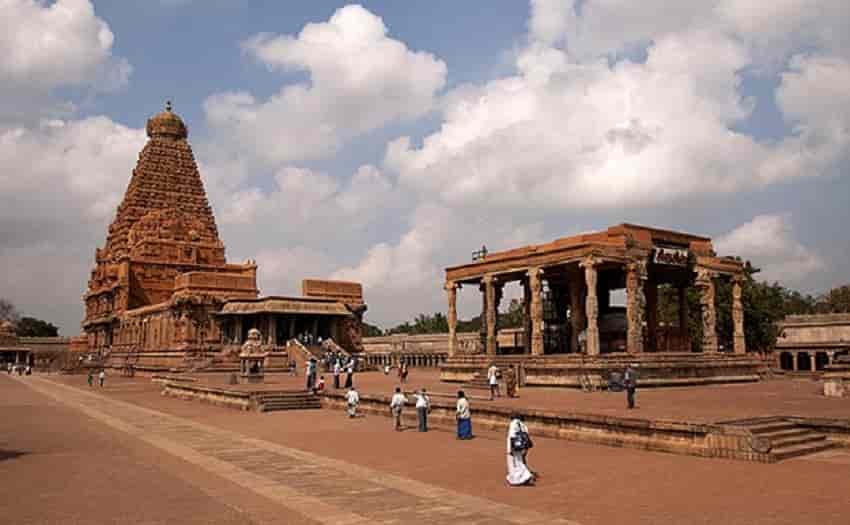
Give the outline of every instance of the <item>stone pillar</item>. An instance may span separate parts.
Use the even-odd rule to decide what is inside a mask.
[[[735,276],[732,280],[732,307],[733,329],[733,345],[735,354],[746,354],[746,346],[744,330],[744,314],[742,302],[742,288],[743,280],[742,276]]]
[[[448,299],[447,318],[449,334],[449,349],[448,349],[450,357],[454,357],[457,353],[457,344],[458,346],[456,329],[457,325],[457,307],[456,302],[458,285],[450,281],[445,284],[444,289],[446,290]]]
[[[793,358],[792,369],[794,371],[798,371],[799,369],[799,353],[795,352],[791,354]]]
[[[318,325],[319,321],[318,317],[317,317],[313,319],[312,326],[312,330],[313,342],[317,341],[318,333]]]
[[[531,290],[528,278],[527,277],[522,280],[523,294],[523,353],[528,355],[531,351],[531,336],[532,332],[531,319]]]
[[[289,339],[292,339],[297,337],[296,330],[296,320],[294,316],[291,316],[289,322]]]
[[[234,338],[234,343],[238,344],[242,343],[242,318],[240,315],[236,315],[234,321],[234,327],[235,331]]]
[[[598,262],[592,255],[585,258],[580,265],[584,269],[587,294],[585,301],[585,311],[587,319],[587,328],[586,351],[587,355],[594,356],[599,355],[600,349],[598,321],[598,309],[597,290],[598,278],[596,266]]]
[[[483,277],[479,284],[479,289],[481,293],[482,305],[480,316],[480,327],[479,331],[480,351],[486,352],[487,345],[488,323],[488,299],[487,288]]]
[[[495,356],[497,352],[496,323],[497,325],[497,310],[496,297],[497,295],[495,279],[492,275],[486,275],[483,279],[485,290],[485,307],[486,329],[485,350],[487,355],[491,357]]]
[[[689,333],[689,315],[687,297],[687,286],[682,285],[677,288],[678,296],[678,304],[679,332],[683,342],[686,340]]]
[[[271,344],[277,346],[277,318],[273,315],[269,315],[268,335]]]
[[[570,282],[569,288],[571,303],[570,309],[571,331],[571,345],[572,351],[577,353],[581,350],[579,344],[578,337],[580,332],[584,329],[586,322],[585,316],[582,279],[575,279]]]
[[[654,279],[648,278],[645,281],[644,288],[646,312],[647,334],[647,351],[654,352],[658,351],[657,337],[658,315],[658,287],[657,283]]]
[[[643,352],[643,326],[646,302],[644,291],[644,283],[646,279],[646,261],[639,260],[628,263],[626,269],[627,317],[628,324],[627,333],[627,353],[638,353]]]
[[[543,331],[544,327],[542,297],[542,281],[541,279],[542,269],[538,267],[531,267],[527,273],[531,298],[530,305],[531,331],[531,355],[544,355],[544,350]]]
[[[716,353],[718,348],[716,332],[715,289],[714,281],[715,273],[707,268],[697,268],[696,286],[700,288],[700,298],[703,336],[702,343],[702,351],[705,353]]]

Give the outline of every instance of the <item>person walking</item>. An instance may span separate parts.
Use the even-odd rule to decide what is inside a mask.
[[[87,382],[89,387],[93,387],[94,378],[93,373],[90,369],[88,372],[87,378]]]
[[[307,364],[306,370],[307,380],[307,390],[312,390],[314,386],[316,381],[317,370],[317,362],[314,358],[310,358]]]
[[[463,440],[472,439],[471,415],[470,406],[463,390],[460,390],[457,395],[458,398],[456,406],[457,432],[457,438]]]
[[[355,388],[351,387],[348,391],[346,395],[347,406],[347,410],[349,418],[355,418],[358,405],[359,405],[359,394]]]
[[[102,368],[101,370],[98,377],[99,379],[99,385],[102,389],[104,387],[105,375],[106,377],[104,368],[103,370]]]
[[[406,400],[405,396],[402,392],[400,387],[396,387],[395,393],[391,399],[390,406],[390,410],[394,420],[394,428],[397,432],[402,430],[402,420],[403,410]]]
[[[401,382],[402,384],[406,384],[408,376],[409,371],[407,362],[406,362],[402,364],[401,373]]]
[[[494,400],[494,395],[500,397],[499,387],[498,380],[499,370],[496,366],[494,361],[488,369],[487,374],[488,381],[490,394],[490,400]]]
[[[512,398],[517,397],[517,388],[516,373],[513,366],[509,366],[505,371],[503,375],[504,380],[505,384],[506,392],[507,397]]]
[[[347,362],[346,371],[345,387],[350,389],[353,385],[353,379],[355,363],[352,358]]]
[[[338,359],[334,361],[333,370],[333,375],[334,389],[340,389],[340,378],[341,366]]]
[[[424,387],[419,392],[415,394],[416,402],[415,406],[417,414],[418,424],[418,432],[427,432],[427,418],[430,411],[430,399],[427,395]]]
[[[623,377],[623,381],[627,394],[627,406],[629,410],[635,408],[635,397],[637,382],[636,374],[633,368],[634,365],[627,365]]]
[[[534,473],[530,470],[527,464],[527,455],[529,450],[533,445],[526,426],[520,414],[512,414],[507,436],[507,473],[506,480],[510,486],[533,485],[536,477]]]

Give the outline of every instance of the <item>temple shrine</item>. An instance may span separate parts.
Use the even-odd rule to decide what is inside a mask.
[[[192,355],[236,356],[250,329],[260,329],[267,351],[288,363],[291,356],[282,355],[288,339],[302,333],[312,333],[311,341],[323,335],[348,352],[359,351],[362,316],[366,309],[360,284],[336,281],[304,280],[302,297],[280,298],[260,298],[256,280],[257,266],[252,260],[238,265],[226,262],[225,251],[188,139],[188,128],[168,103],[164,111],[149,119],[146,128],[149,139],[143,148],[125,194],[108,231],[105,247],[96,250],[95,262],[84,298],[86,313],[82,327],[87,339],[87,351],[105,356],[109,365],[131,360],[138,368],[180,368]]]
[[[471,263],[446,268],[445,288],[448,296],[448,360],[440,367],[443,380],[468,381],[491,361],[518,367],[524,384],[579,386],[583,384],[602,385],[612,371],[621,370],[627,363],[639,366],[644,386],[750,381],[758,380],[762,362],[746,353],[742,303],[743,263],[734,257],[718,257],[707,237],[623,223],[600,232],[559,239],[549,243],[483,255]],[[519,282],[523,291],[523,327],[520,331],[518,351],[507,352],[499,346],[498,310],[506,283]],[[482,301],[481,345],[472,346],[473,353],[464,352],[457,339],[457,293],[462,286],[480,290]],[[716,329],[715,280],[728,279],[732,285],[733,338],[721,353]],[[674,287],[678,301],[678,325],[660,327],[658,319],[659,286]],[[693,345],[688,326],[687,288],[698,288],[701,308],[701,341]],[[612,305],[611,296],[614,290],[625,290],[625,307]],[[699,346],[700,352],[692,352],[693,346]]]

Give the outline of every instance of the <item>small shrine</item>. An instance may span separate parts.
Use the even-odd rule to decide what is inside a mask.
[[[264,351],[261,332],[257,329],[251,329],[239,355],[241,375],[243,382],[250,383],[262,383],[264,379],[264,367],[266,359],[269,353]]]

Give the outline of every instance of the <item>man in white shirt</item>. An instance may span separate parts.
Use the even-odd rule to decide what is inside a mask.
[[[333,367],[333,376],[334,386],[335,390],[340,388],[339,380],[341,371],[341,366],[339,360],[335,360]]]
[[[456,407],[457,429],[457,438],[464,440],[472,438],[471,421],[471,412],[469,403],[463,391],[458,391],[458,398]]]
[[[346,395],[347,405],[347,409],[349,418],[356,418],[356,413],[357,407],[359,404],[359,394],[353,386],[348,391]]]
[[[490,393],[490,400],[494,400],[494,395],[500,397],[499,387],[498,380],[499,369],[496,367],[495,363],[491,363],[491,366],[488,368],[487,375]]]
[[[416,402],[415,406],[417,411],[418,427],[418,432],[427,432],[427,416],[430,411],[430,400],[426,393],[426,391],[423,387],[419,392],[415,394]]]
[[[402,414],[406,399],[400,387],[396,387],[395,392],[391,400],[390,407],[391,414],[393,415],[394,421],[394,428],[397,432],[402,430]]]
[[[103,369],[102,368],[99,374],[99,384],[101,388],[104,386],[105,376],[105,370]]]

